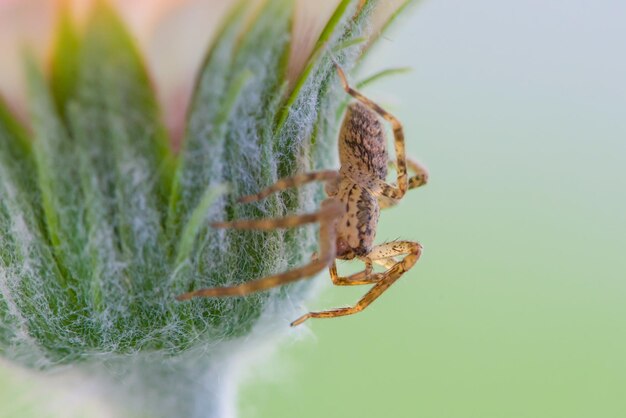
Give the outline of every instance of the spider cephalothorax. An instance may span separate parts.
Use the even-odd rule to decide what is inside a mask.
[[[410,241],[395,241],[375,246],[374,241],[380,210],[398,203],[408,189],[418,188],[427,182],[427,171],[423,166],[406,158],[403,129],[399,121],[376,104],[349,86],[342,69],[337,65],[337,71],[345,91],[356,99],[347,109],[339,136],[340,169],[305,173],[282,179],[257,194],[243,197],[240,202],[250,202],[262,199],[275,192],[314,181],[325,181],[328,198],[323,201],[318,212],[310,214],[289,216],[275,219],[243,220],[213,224],[213,227],[267,230],[295,227],[307,223],[320,222],[320,252],[310,263],[302,267],[235,286],[202,289],[180,295],[176,299],[183,300],[201,296],[208,297],[241,296],[274,287],[311,276],[325,268],[329,268],[331,279],[335,285],[351,285],[374,284],[355,306],[319,312],[309,312],[291,323],[294,327],[309,318],[324,318],[351,315],[364,309],[414,265],[421,255],[421,244]],[[338,276],[335,259],[351,260],[356,257],[365,263],[365,270],[346,277]],[[379,116],[389,122],[393,129],[396,161],[392,162],[388,159],[385,134]],[[397,184],[386,183],[387,170],[390,164],[396,165]],[[373,271],[373,263],[383,266],[386,270],[379,273]],[[409,179],[407,168],[415,173]],[[405,255],[399,262],[395,256]]]

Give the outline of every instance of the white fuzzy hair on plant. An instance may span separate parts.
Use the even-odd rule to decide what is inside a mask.
[[[73,44],[69,25],[52,61],[66,63],[70,69],[54,68],[48,79],[31,59],[28,66],[30,105],[29,129],[23,129],[0,102],[0,352],[5,359],[26,367],[53,371],[70,368],[101,383],[105,391],[125,400],[116,404],[158,416],[219,416],[230,411],[217,374],[231,385],[230,370],[252,344],[260,344],[286,329],[294,311],[308,295],[311,284],[306,282],[242,298],[176,302],[174,296],[195,288],[236,284],[308,262],[316,248],[316,227],[308,226],[292,231],[227,231],[210,228],[212,220],[271,217],[314,210],[322,198],[321,189],[311,187],[248,205],[237,205],[236,197],[252,193],[290,174],[336,166],[337,113],[345,96],[336,83],[333,59],[349,71],[357,62],[373,37],[370,18],[380,5],[378,1],[340,1],[295,80],[284,55],[293,49],[290,26],[294,6],[292,0],[268,0],[253,14],[241,1],[224,21],[199,72],[189,107],[183,144],[178,155],[173,154],[150,79],[130,36],[111,10],[101,8]]]

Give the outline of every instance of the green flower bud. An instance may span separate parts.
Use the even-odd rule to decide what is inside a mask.
[[[269,0],[253,11],[245,0],[234,7],[221,26],[200,69],[188,109],[181,150],[175,154],[144,62],[125,27],[112,10],[100,3],[82,34],[67,16],[61,20],[49,78],[30,59],[27,65],[29,104],[28,130],[20,125],[4,104],[0,102],[0,355],[13,363],[46,372],[67,368],[101,383],[105,394],[119,400],[118,410],[139,416],[230,416],[235,392],[232,370],[244,364],[247,351],[287,330],[289,322],[301,314],[311,283],[305,280],[273,290],[234,298],[200,298],[178,303],[174,296],[194,289],[239,283],[307,264],[317,247],[316,225],[268,232],[211,229],[211,221],[277,217],[290,213],[315,211],[324,195],[320,186],[288,191],[251,204],[237,204],[237,197],[256,192],[285,175],[335,166],[338,117],[346,98],[336,79],[333,60],[350,71],[376,36],[371,23],[378,1],[340,1],[298,72],[291,59],[293,0]]]

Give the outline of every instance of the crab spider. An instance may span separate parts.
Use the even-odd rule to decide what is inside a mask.
[[[214,297],[241,296],[275,287],[312,276],[327,267],[334,285],[344,286],[372,284],[372,288],[353,306],[305,314],[290,324],[295,327],[309,318],[329,318],[348,315],[362,311],[385,291],[416,263],[421,254],[422,247],[419,243],[410,241],[396,241],[374,246],[374,241],[380,210],[397,204],[409,190],[426,184],[428,177],[427,171],[422,165],[406,158],[403,129],[400,121],[350,86],[342,69],[335,65],[344,90],[356,100],[347,107],[339,136],[340,169],[305,173],[282,179],[256,194],[243,197],[239,201],[243,203],[258,201],[273,193],[315,181],[326,182],[325,190],[328,196],[322,203],[319,212],[273,219],[243,220],[213,223],[212,227],[221,228],[268,230],[280,228],[290,228],[309,223],[319,222],[320,252],[309,264],[292,270],[234,286],[201,289],[180,295],[177,300],[185,300],[195,297]],[[338,276],[335,259],[351,260],[356,258],[364,262],[365,270],[345,277]],[[396,161],[388,161],[385,134],[379,116],[391,124],[393,131]],[[394,165],[397,173],[397,184],[386,183],[388,165]],[[373,272],[373,263],[383,266],[386,270],[382,272]],[[413,175],[409,178],[407,170],[413,171]]]

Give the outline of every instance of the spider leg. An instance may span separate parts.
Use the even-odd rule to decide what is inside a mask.
[[[373,262],[387,269],[389,269],[393,267],[398,261],[393,257],[388,258],[376,260],[373,260]]]
[[[311,216],[320,221],[320,254],[307,265],[282,273],[265,277],[260,279],[233,286],[202,289],[180,295],[175,298],[180,301],[196,297],[210,297],[243,296],[255,292],[265,290],[311,276],[328,266],[334,261],[336,254],[336,225],[344,210],[342,205],[337,199],[329,198],[322,202],[320,211],[316,214],[282,218],[271,220],[247,221],[237,221],[226,225],[230,227],[249,229],[272,229],[267,222],[273,223],[274,228],[280,228],[299,225],[303,223],[302,221],[297,222],[299,218]],[[283,223],[286,218],[290,222]]]
[[[280,179],[274,184],[255,194],[246,196],[240,198],[238,202],[247,203],[257,201],[263,199],[273,193],[315,181],[326,181],[326,182],[338,179],[339,173],[335,170],[325,170],[321,171],[299,174],[293,176]]]
[[[380,259],[372,259],[369,257],[362,257],[361,259],[366,265],[365,269],[349,276],[343,277],[338,275],[335,261],[329,268],[330,275],[334,285],[340,286],[363,285],[375,283],[379,281],[381,276],[380,274],[372,274],[373,267],[372,263],[380,265],[387,269],[391,268],[398,262],[395,258],[391,257]]]
[[[409,177],[408,182],[408,189],[414,189],[423,186],[427,184],[429,175],[426,167],[419,162],[411,158],[407,157],[406,162],[407,162],[408,170],[412,172],[413,176]],[[395,165],[391,160],[390,163]]]
[[[372,275],[372,280],[377,283],[360,299],[356,305],[350,307],[318,312],[311,312],[304,315],[292,322],[291,326],[299,325],[309,318],[330,318],[349,315],[360,312],[368,306],[390,287],[396,281],[417,262],[421,254],[422,248],[419,243],[407,241],[398,241],[384,244],[374,248],[367,257],[373,260],[379,260],[388,259],[401,254],[407,254],[402,260],[396,263],[383,273],[377,273]]]
[[[428,171],[423,165],[412,159],[408,158],[406,159],[408,170],[415,174],[408,179],[408,188],[409,190],[417,188],[427,184],[428,178]],[[378,196],[379,207],[382,209],[394,206],[398,204],[399,200],[384,196],[382,194]],[[393,160],[389,160],[389,165],[395,168],[395,164]]]
[[[283,228],[290,228],[320,221],[320,222],[329,217],[328,211],[321,210],[318,212],[299,215],[293,215],[279,218],[259,219],[249,219],[237,220],[229,222],[214,222],[210,224],[214,228],[227,228],[242,229],[265,230],[271,230]]]
[[[393,131],[395,148],[397,173],[397,186],[386,183],[384,180],[379,180],[376,184],[377,194],[381,194],[386,197],[399,200],[403,197],[408,188],[407,166],[404,135],[402,125],[398,119],[383,109],[377,104],[350,86],[344,73],[340,66],[336,64],[335,65],[343,87],[345,91],[357,100],[375,112],[391,124]]]
[[[371,275],[373,267],[371,259],[364,257],[363,260],[366,266],[364,270],[346,277],[339,276],[337,271],[336,262],[333,262],[329,269],[331,279],[335,285],[340,286],[362,285],[375,283],[378,280],[375,275]]]

